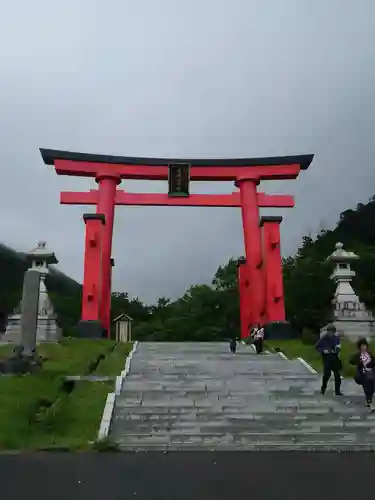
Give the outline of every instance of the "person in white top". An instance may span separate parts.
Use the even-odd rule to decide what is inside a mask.
[[[256,325],[253,329],[251,335],[257,354],[259,355],[261,354],[263,350],[264,338],[264,329],[260,325]]]

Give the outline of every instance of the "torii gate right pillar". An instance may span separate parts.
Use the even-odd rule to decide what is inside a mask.
[[[278,216],[263,216],[260,221],[263,233],[263,259],[265,303],[266,320],[268,323],[279,322],[285,322],[285,314],[284,295],[282,269],[282,265],[280,249],[280,225],[282,221],[282,217]]]

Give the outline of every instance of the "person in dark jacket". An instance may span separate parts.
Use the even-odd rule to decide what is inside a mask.
[[[335,386],[335,394],[339,396],[342,395],[341,390],[341,378],[340,373],[342,365],[339,355],[341,347],[341,344],[339,336],[334,325],[328,325],[326,334],[322,336],[316,344],[315,347],[322,356],[323,364],[323,373],[321,390],[321,394],[325,394],[328,382],[333,371]]]
[[[371,412],[375,411],[373,404],[373,399],[375,388],[375,357],[369,350],[368,342],[364,337],[357,342],[357,352],[350,360],[350,364],[355,365],[356,367],[356,373],[354,377],[355,382],[363,387],[366,400],[366,405]]]
[[[235,354],[236,353],[237,345],[237,339],[234,337],[232,337],[229,344],[231,353]]]

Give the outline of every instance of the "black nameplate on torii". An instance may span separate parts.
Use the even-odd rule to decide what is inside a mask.
[[[168,195],[178,197],[185,196],[189,196],[190,170],[190,163],[174,163],[168,165],[169,170],[168,177]]]

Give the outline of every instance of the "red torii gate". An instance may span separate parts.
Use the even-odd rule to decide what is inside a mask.
[[[85,214],[84,218],[87,225],[86,236],[86,252],[84,282],[84,289],[91,291],[83,301],[83,316],[92,315],[95,309],[101,309],[97,320],[84,321],[85,327],[100,321],[109,334],[110,318],[111,255],[113,230],[114,210],[116,204],[133,205],[218,206],[241,206],[244,234],[248,296],[250,303],[248,320],[251,324],[264,322],[265,300],[266,281],[262,255],[262,237],[259,222],[259,206],[294,206],[293,198],[277,195],[267,195],[257,192],[257,186],[261,180],[296,179],[301,169],[307,169],[313,159],[313,155],[247,159],[220,159],[216,160],[202,159],[165,159],[137,158],[96,155],[41,149],[42,158],[46,164],[55,166],[56,174],[74,176],[95,177],[100,189],[84,193],[62,193],[61,203],[97,204],[97,214]],[[168,180],[170,168],[173,165],[189,165],[190,180],[199,180],[234,181],[240,191],[227,195],[194,195],[178,198],[157,194],[143,194],[127,193],[117,190],[117,186],[123,179]],[[266,205],[273,196],[276,204]],[[93,256],[92,261],[86,257],[88,253]]]

